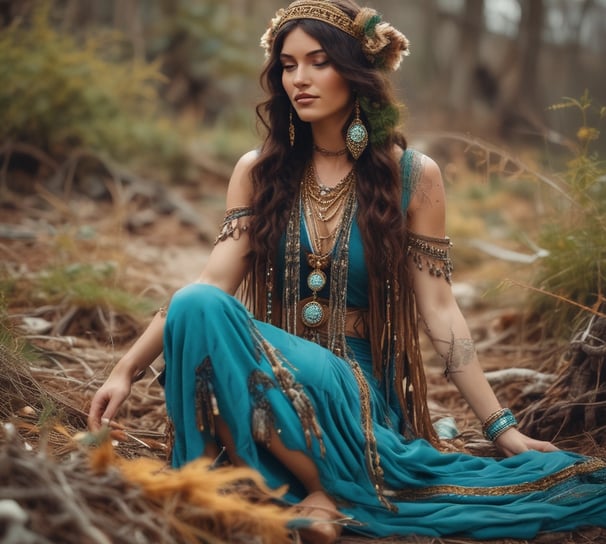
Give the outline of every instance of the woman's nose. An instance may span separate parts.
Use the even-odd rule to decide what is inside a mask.
[[[293,79],[293,84],[298,87],[301,87],[309,84],[309,79],[306,68],[303,66],[297,66]]]

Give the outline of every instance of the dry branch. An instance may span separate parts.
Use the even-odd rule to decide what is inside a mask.
[[[27,361],[17,353],[12,351],[4,344],[0,342],[0,419],[5,421],[13,417],[25,407],[33,407],[41,411],[53,404],[56,409],[61,411],[65,419],[78,426],[82,426],[85,420],[84,412],[70,403],[67,399],[40,384],[33,376]]]
[[[521,419],[521,426],[531,434],[541,438],[550,439],[575,435],[583,433],[590,435],[598,445],[606,446],[606,436],[601,427],[606,419],[606,374],[604,370],[606,359],[606,319],[592,316],[585,331],[579,334],[579,338],[570,343],[569,348],[563,359],[558,377],[547,390],[543,396],[520,413]]]

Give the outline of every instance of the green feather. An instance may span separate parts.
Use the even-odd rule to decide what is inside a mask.
[[[399,108],[395,105],[391,104],[383,105],[375,102],[371,103],[368,98],[360,98],[360,106],[366,117],[369,125],[369,136],[370,142],[374,145],[380,145],[385,142],[388,137],[393,131],[399,122],[400,116]]]
[[[379,14],[376,14],[369,18],[369,19],[364,25],[364,33],[366,36],[370,36],[374,35],[374,31],[377,24],[381,22],[382,18]]]

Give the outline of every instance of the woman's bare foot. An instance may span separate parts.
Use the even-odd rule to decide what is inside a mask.
[[[336,505],[328,495],[323,491],[317,491],[310,494],[293,508],[298,516],[312,520],[312,524],[307,527],[299,529],[299,534],[303,542],[309,544],[333,544],[341,534],[342,526],[337,522],[343,519],[343,515],[336,509]]]

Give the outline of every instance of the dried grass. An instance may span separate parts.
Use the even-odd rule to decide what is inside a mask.
[[[0,453],[0,505],[13,504],[14,515],[0,518],[0,528],[4,522],[4,537],[9,531],[15,531],[12,542],[48,542],[68,544],[130,544],[134,542],[231,543],[269,542],[278,544],[290,542],[286,523],[291,516],[287,510],[271,501],[278,494],[269,492],[253,470],[232,468],[209,470],[210,461],[201,459],[179,471],[168,470],[162,461],[148,458],[124,459],[116,455],[109,440],[88,452],[81,447],[59,460],[42,448],[35,453],[27,449],[10,425],[5,425]],[[28,524],[18,522],[19,511]]]

